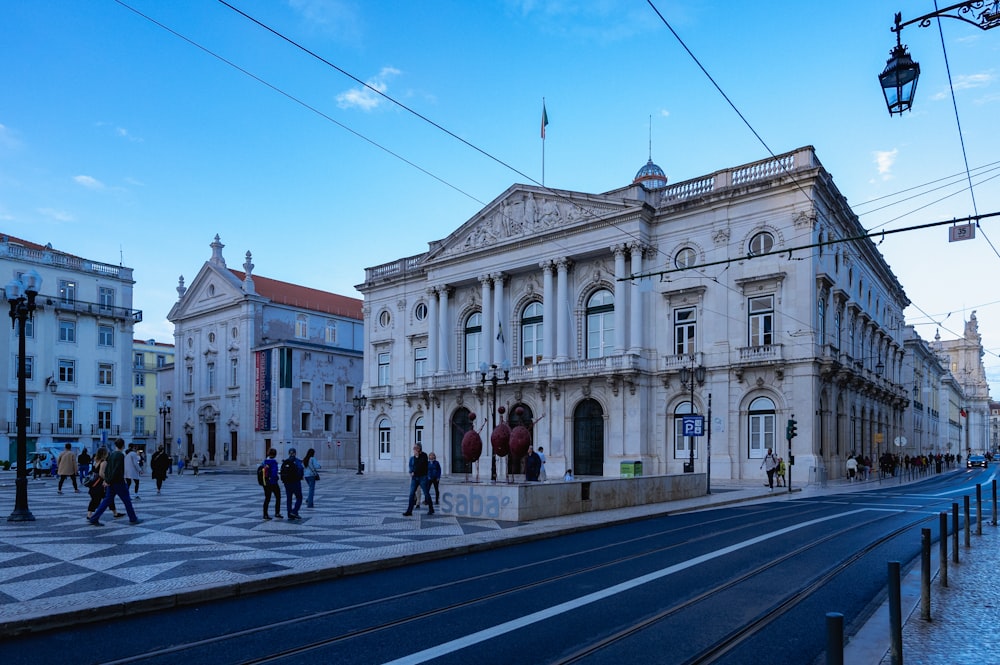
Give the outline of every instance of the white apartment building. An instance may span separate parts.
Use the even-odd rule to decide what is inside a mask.
[[[4,284],[34,269],[42,278],[33,319],[27,323],[25,339],[27,430],[27,451],[62,447],[67,443],[93,451],[103,442],[120,436],[131,439],[132,393],[132,340],[134,324],[142,320],[142,312],[133,308],[133,269],[82,258],[45,245],[4,235],[0,237],[0,267]],[[0,459],[16,459],[18,339],[16,325],[5,334],[6,348],[0,355],[0,376],[7,377]]]
[[[170,395],[174,454],[204,457],[208,465],[256,466],[264,457],[267,449],[273,447],[283,456],[289,447],[297,447],[300,457],[311,447],[326,468],[356,464],[359,434],[352,400],[362,382],[363,317],[361,300],[254,275],[251,253],[247,251],[242,271],[227,268],[222,252],[224,247],[217,234],[211,245],[212,253],[187,288],[182,277],[177,288],[178,300],[167,315],[175,327],[173,387],[161,386],[161,395]]]
[[[618,475],[623,462],[642,462],[644,474],[681,473],[694,457],[694,469],[718,479],[762,477],[761,460],[770,446],[787,459],[794,454],[793,478],[799,481],[839,475],[850,452],[878,455],[901,433],[909,392],[902,383],[904,290],[872,242],[854,239],[865,232],[810,146],[792,152],[669,185],[663,171],[650,160],[628,186],[601,195],[515,184],[444,239],[431,242],[429,251],[365,269],[365,282],[357,287],[365,297],[364,388],[370,410],[363,454],[375,471],[405,472],[412,441],[436,452],[446,473],[466,473],[460,441],[470,427],[481,431],[486,478],[491,464],[490,431],[494,418],[491,378],[498,372],[498,400],[511,422],[529,427],[535,446],[544,446],[550,478],[571,467],[578,476]],[[710,438],[684,436],[683,415],[709,415]],[[784,434],[790,418],[798,422],[790,451]]]

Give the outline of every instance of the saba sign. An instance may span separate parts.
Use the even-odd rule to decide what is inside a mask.
[[[440,510],[446,514],[479,518],[500,519],[502,508],[509,505],[511,501],[510,497],[503,497],[490,493],[477,492],[475,487],[471,487],[442,492]]]

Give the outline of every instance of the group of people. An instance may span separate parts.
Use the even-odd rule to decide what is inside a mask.
[[[280,519],[284,517],[281,513],[281,491],[279,483],[284,484],[287,504],[286,511],[290,520],[301,520],[299,513],[303,500],[302,480],[308,485],[308,495],[305,501],[307,508],[314,508],[315,489],[316,483],[319,479],[321,466],[315,458],[315,450],[310,448],[303,459],[298,459],[296,448],[289,448],[286,459],[279,464],[276,459],[277,455],[276,449],[268,449],[267,457],[258,468],[258,480],[264,491],[263,512],[263,520],[270,520],[269,508],[272,496],[275,500],[274,517]]]
[[[765,457],[761,464],[761,468],[765,470],[768,482],[764,485],[769,487],[769,491],[773,491],[775,486],[782,487],[786,486],[785,477],[787,468],[785,461],[774,453],[772,448],[768,448]]]

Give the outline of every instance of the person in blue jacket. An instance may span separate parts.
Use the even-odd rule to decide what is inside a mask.
[[[431,452],[428,456],[428,481],[429,485],[428,494],[428,499],[424,502],[429,506],[429,489],[433,487],[435,495],[435,505],[439,505],[440,497],[439,483],[442,473],[441,464],[437,461],[435,452]]]

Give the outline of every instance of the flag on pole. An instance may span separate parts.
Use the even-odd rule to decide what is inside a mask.
[[[546,127],[548,123],[548,119],[544,100],[543,98],[543,110],[541,118],[541,138],[543,141],[546,137]]]
[[[496,340],[502,343],[505,343],[502,326],[502,319],[498,316],[498,332],[496,338]]]

